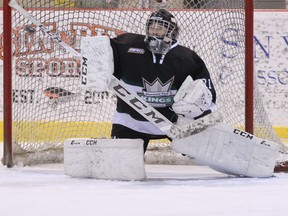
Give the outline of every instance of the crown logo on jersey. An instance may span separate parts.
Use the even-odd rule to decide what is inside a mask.
[[[166,92],[170,91],[172,84],[174,80],[174,75],[172,78],[165,83],[163,85],[162,81],[158,78],[157,78],[151,83],[146,80],[143,77],[143,83],[144,87],[147,92]]]

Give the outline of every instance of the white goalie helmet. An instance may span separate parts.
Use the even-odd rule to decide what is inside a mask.
[[[179,33],[179,29],[177,23],[173,20],[174,16],[169,12],[165,9],[159,9],[151,14],[146,24],[146,36],[144,40],[147,47],[152,53],[159,54],[163,54],[165,55],[170,49],[173,43],[174,42],[175,42],[177,38]]]

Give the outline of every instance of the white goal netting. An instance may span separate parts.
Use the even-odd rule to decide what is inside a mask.
[[[144,33],[146,20],[153,9],[164,6],[172,12],[178,22],[180,29],[179,43],[196,51],[204,60],[211,74],[217,93],[217,103],[219,111],[223,114],[225,122],[234,127],[244,129],[245,121],[245,49],[245,4],[245,0],[231,0],[227,1],[213,0],[203,0],[194,5],[192,1],[164,1],[160,3],[153,1],[135,1],[131,0],[113,1],[96,1],[90,0],[80,1],[64,0],[50,1],[18,0],[18,3],[34,17],[42,22],[48,28],[61,36],[62,40],[79,52],[81,38],[89,35],[93,36],[104,33],[112,37],[125,32]],[[110,138],[111,120],[115,109],[116,97],[110,92],[96,92],[79,89],[80,62],[68,53],[14,9],[12,15],[12,37],[13,55],[11,63],[13,67],[12,71],[13,121],[13,139],[12,144],[14,163],[28,164],[58,162],[63,161],[63,141],[68,138],[86,137],[99,138]],[[256,136],[280,142],[270,124],[262,104],[260,94],[255,86],[255,94],[254,127]],[[169,143],[166,139],[150,144],[146,157],[146,162],[157,163],[176,163],[183,159],[182,155],[175,155],[169,148]],[[187,162],[185,158],[183,163]]]

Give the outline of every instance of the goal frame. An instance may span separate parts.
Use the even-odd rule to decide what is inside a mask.
[[[8,4],[10,0],[3,0],[3,41],[4,47],[3,56],[4,54],[3,63],[3,116],[4,126],[3,131],[4,135],[3,146],[3,164],[8,167],[12,167],[13,165],[12,132],[13,134],[12,127],[12,69],[12,24],[11,20],[12,10]],[[245,0],[245,130],[253,135],[254,103],[254,71],[253,48],[253,35],[254,5],[253,0]]]

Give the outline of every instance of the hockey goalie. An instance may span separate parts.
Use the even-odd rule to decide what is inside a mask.
[[[127,33],[111,39],[107,36],[86,37],[82,39],[81,44],[82,66],[81,85],[94,91],[106,91],[111,88],[118,93],[117,109],[113,119],[111,139],[104,142],[110,143],[111,148],[107,145],[96,145],[104,141],[95,140],[95,147],[90,148],[88,158],[92,158],[88,163],[85,159],[88,153],[81,161],[85,164],[84,169],[81,162],[77,163],[78,168],[69,169],[71,160],[65,163],[69,175],[76,176],[91,176],[87,166],[97,166],[96,177],[119,179],[145,179],[143,155],[150,140],[165,138],[172,140],[172,149],[187,156],[201,164],[207,165],[216,170],[227,174],[250,177],[268,177],[272,176],[279,148],[278,144],[270,141],[258,138],[246,132],[229,126],[221,122],[216,110],[216,92],[204,61],[193,51],[178,44],[177,39],[179,32],[179,28],[172,14],[163,8],[152,13],[146,22],[146,35]],[[116,76],[125,87],[117,90],[112,84]],[[67,145],[67,149],[74,148],[76,144],[70,140]],[[98,169],[99,162],[110,165],[103,169]],[[96,160],[90,153],[95,148],[95,155],[102,159]],[[187,127],[182,125],[183,119],[191,123]],[[160,124],[167,120],[168,124],[165,128]],[[84,174],[80,172],[75,173],[75,169],[85,170]],[[86,146],[87,140],[77,144]],[[143,151],[139,151],[139,138]],[[130,172],[136,175],[125,175]],[[132,165],[128,159],[132,159]],[[150,116],[154,118],[153,123]],[[140,169],[139,173],[134,171]]]

